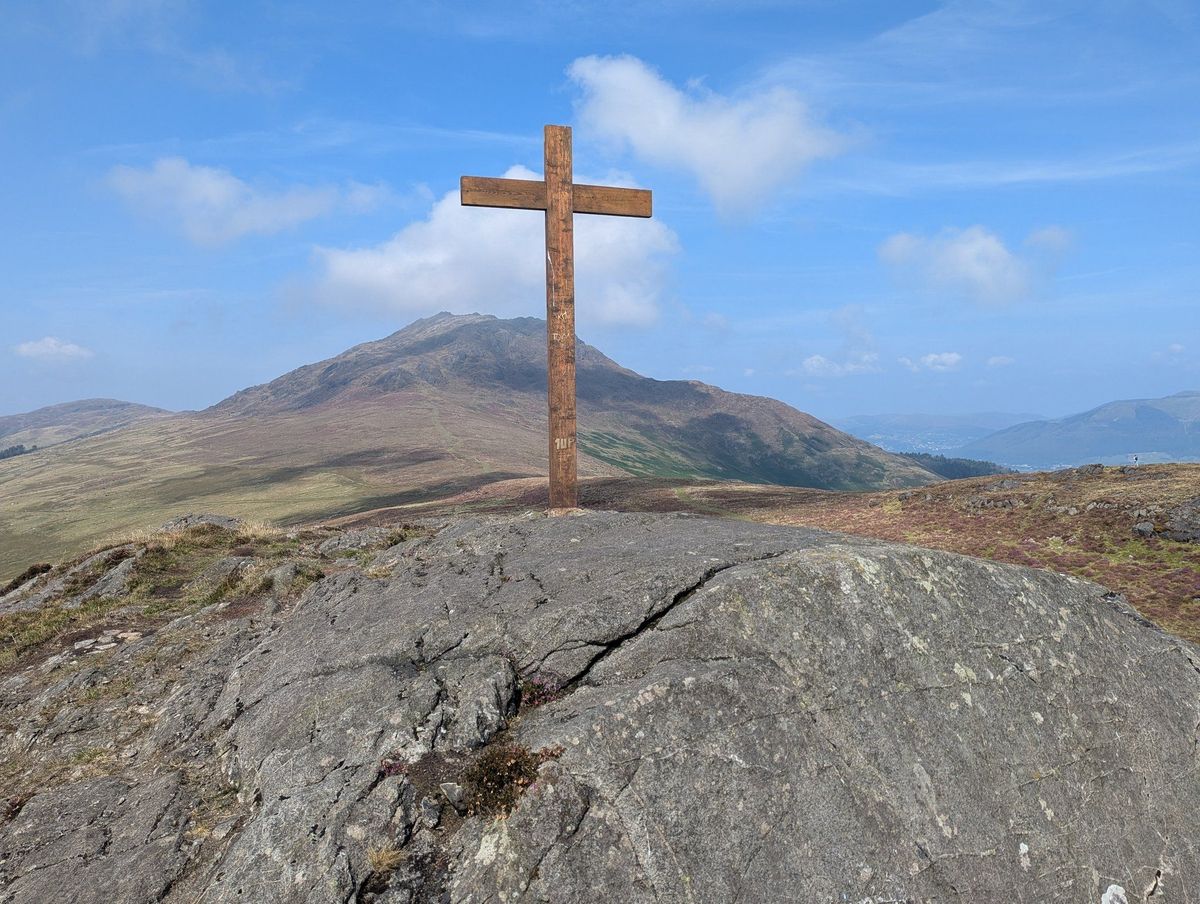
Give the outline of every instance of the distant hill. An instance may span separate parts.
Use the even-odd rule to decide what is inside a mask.
[[[0,576],[95,542],[113,531],[155,524],[186,509],[200,509],[293,523],[442,499],[503,480],[546,474],[545,323],[539,319],[444,314],[415,322],[399,332],[238,393],[205,411],[134,423],[121,429],[0,462]],[[584,342],[577,345],[580,475],[704,478],[835,489],[877,489],[933,483],[935,476],[915,462],[883,451],[773,399],[731,393],[697,382],[652,380],[620,366]]]
[[[909,414],[891,414],[861,415],[831,420],[832,424],[842,430],[894,452],[920,452],[937,453],[954,452],[964,445],[1016,424],[1042,419],[1040,415],[992,412],[953,415]]]
[[[1135,453],[1142,462],[1187,461],[1200,460],[1200,391],[1185,391],[1164,398],[1117,401],[1102,405],[1089,411],[1063,418],[1016,425],[964,445],[955,454],[994,461],[1015,467],[1044,468],[1066,467],[1091,462],[1122,465]]]
[[[26,413],[0,417],[0,446],[7,447],[18,445],[41,448],[85,436],[90,436],[127,426],[136,422],[171,415],[169,411],[140,404],[110,399],[88,399],[45,407]]]

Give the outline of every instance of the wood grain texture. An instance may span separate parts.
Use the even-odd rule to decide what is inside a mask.
[[[546,210],[546,183],[542,181],[463,176],[460,181],[460,198],[463,206],[542,210]],[[647,218],[652,216],[652,192],[648,190],[578,184],[573,184],[573,213],[594,214]]]
[[[652,217],[652,194],[651,190],[577,184],[573,188],[573,209],[575,213],[594,214],[647,218]]]
[[[460,197],[462,206],[471,206],[542,210],[546,210],[546,184],[542,181],[463,176],[460,182]]]
[[[573,246],[573,197],[571,127],[547,125],[545,129],[545,143],[547,314],[550,509],[576,508],[577,504],[576,411]]]

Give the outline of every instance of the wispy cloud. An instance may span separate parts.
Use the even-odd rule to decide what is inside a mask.
[[[861,142],[868,152],[847,160],[810,190],[897,194],[1112,180],[1183,170],[1200,164],[1200,141],[1169,114],[1171,109],[1190,108],[1200,86],[1200,70],[1195,65],[1195,14],[1182,18],[1173,4],[1094,4],[1086,18],[1067,13],[1064,4],[1019,0],[941,0],[933,9],[861,40],[834,45],[834,49],[778,59],[759,75],[760,84],[792,86],[813,102],[859,119],[874,139]],[[920,156],[897,151],[915,121],[937,119],[936,152],[923,142]],[[1143,116],[1149,109],[1162,112],[1148,120],[1163,125],[1113,131],[1110,124]],[[1074,55],[1070,66],[1062,65],[1063,46],[1106,47],[1106,51]],[[1153,54],[1141,52],[1138,40],[1121,35],[1134,22]],[[993,132],[1000,140],[986,143],[986,152],[972,147],[978,137]],[[956,132],[962,122],[971,124],[971,132]]]
[[[1032,293],[1037,279],[1050,273],[1069,244],[1071,235],[1061,227],[1053,226],[1036,230],[1026,239],[1024,252],[1011,251],[999,236],[979,224],[965,229],[948,229],[935,236],[927,237],[906,233],[895,234],[880,245],[879,256],[900,278],[914,282],[921,288],[935,293],[967,298],[981,303],[1006,303],[1026,298]]]
[[[295,86],[295,81],[267,73],[267,59],[214,45],[204,46],[193,37],[203,19],[202,10],[186,0],[46,0],[39,12],[56,32],[60,31],[86,55],[95,55],[111,50],[135,49],[149,53],[188,80],[210,90],[272,95]]]
[[[839,154],[848,145],[845,137],[815,123],[799,94],[785,87],[767,87],[732,96],[721,95],[695,84],[682,91],[640,60],[630,56],[610,57],[590,56],[574,60],[567,73],[583,92],[576,111],[582,127],[630,148],[638,156],[655,165],[683,168],[694,176],[722,212],[743,213],[761,204],[773,190],[795,178],[814,160]]]
[[[1025,107],[1084,103],[1153,90],[1167,77],[1172,81],[1195,81],[1196,72],[1180,71],[1164,46],[1155,60],[1116,56],[1075,57],[1072,67],[1061,66],[1063,41],[1065,37],[1103,39],[1127,22],[1131,8],[1120,4],[1093,7],[1087,19],[1064,14],[1064,4],[1034,0],[942,0],[931,10],[856,42],[836,45],[834,50],[782,58],[768,68],[763,77],[775,83],[803,85],[809,93],[835,102],[894,109],[922,106],[943,109],[953,105],[1008,102]],[[1135,14],[1140,26],[1178,31],[1178,18],[1161,8],[1167,4],[1142,3]]]
[[[353,212],[369,210],[387,198],[389,193],[385,186],[351,183],[343,187],[293,187],[276,193],[257,189],[223,169],[194,165],[179,157],[160,158],[146,169],[117,165],[108,175],[108,185],[136,212],[179,229],[192,241],[202,245],[218,245],[251,234],[273,234],[292,228],[340,208]]]
[[[843,174],[829,177],[822,187],[823,191],[845,191],[900,195],[931,190],[958,191],[1028,185],[1101,181],[1181,170],[1200,164],[1200,141],[1190,141],[1061,159],[1005,160],[1000,159],[913,163],[874,159],[866,160],[849,175]]]
[[[838,378],[881,371],[875,339],[865,324],[862,309],[855,305],[848,305],[832,313],[829,318],[833,324],[844,336],[840,352],[836,357],[817,354],[806,357],[801,363],[800,368],[787,371],[786,376],[805,375],[815,377]]]
[[[943,352],[939,353],[930,353],[915,359],[904,357],[899,358],[898,362],[911,371],[918,372],[923,370],[941,372],[956,370],[963,361],[963,356],[957,352]]]
[[[873,352],[860,352],[851,354],[841,361],[836,361],[819,354],[806,357],[802,363],[802,371],[805,375],[819,377],[842,377],[879,371],[878,354]]]
[[[94,356],[92,351],[75,343],[50,336],[41,339],[21,343],[14,347],[14,351],[19,357],[55,362],[62,362],[86,359]]]
[[[321,248],[316,251],[320,272],[316,295],[326,303],[416,314],[445,310],[460,312],[485,310],[499,314],[532,313],[540,309],[545,277],[544,217],[534,212],[461,207],[457,189],[436,202],[425,219],[412,223],[381,245],[358,249]],[[661,221],[579,216],[575,221],[578,315],[581,321],[644,325],[655,320],[664,283],[667,258],[677,250],[676,236]],[[539,178],[525,168],[515,167],[505,174],[509,178]]]
[[[989,357],[986,363],[989,368],[994,368],[1010,366],[1015,363],[1015,359],[1009,356],[999,355]]]

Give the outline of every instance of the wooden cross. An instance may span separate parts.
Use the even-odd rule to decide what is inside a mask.
[[[468,206],[545,210],[549,442],[549,502],[551,510],[577,507],[576,420],[573,232],[573,213],[644,217],[652,216],[651,191],[572,183],[572,148],[570,127],[547,125],[544,131],[544,181],[519,180],[465,176],[461,178],[461,204]]]

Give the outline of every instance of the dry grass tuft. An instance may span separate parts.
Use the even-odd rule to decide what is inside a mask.
[[[384,876],[391,874],[405,860],[405,855],[393,841],[389,840],[381,844],[370,846],[367,853],[367,859],[372,871],[377,875]]]

